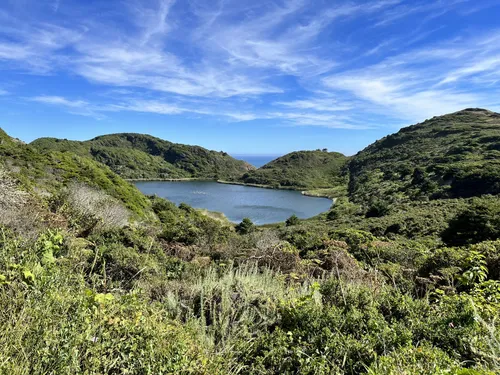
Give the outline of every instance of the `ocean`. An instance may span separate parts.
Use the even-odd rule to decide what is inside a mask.
[[[232,154],[233,157],[240,160],[243,160],[254,166],[258,168],[277,158],[282,155],[244,155]]]

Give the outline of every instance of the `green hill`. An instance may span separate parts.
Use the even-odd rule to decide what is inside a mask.
[[[419,199],[458,198],[500,193],[500,114],[482,109],[467,109],[458,112],[433,118],[419,124],[407,127],[372,144],[353,157],[349,164],[350,181],[349,186],[350,197],[357,202],[366,202],[378,199],[389,201],[408,201]]]
[[[349,158],[340,153],[321,151],[317,151],[300,151],[290,153],[270,162],[257,170],[247,172],[242,176],[241,181],[245,183],[267,185],[278,187],[309,188],[326,188],[345,183],[345,179],[341,171]]]
[[[18,181],[21,188],[40,197],[49,197],[57,194],[65,187],[73,183],[83,183],[101,190],[120,201],[128,208],[140,216],[144,216],[151,205],[141,192],[131,184],[125,181],[109,168],[88,157],[69,152],[53,151],[39,152],[36,148],[9,137],[4,131],[0,129],[0,167],[8,172]]]
[[[124,133],[100,136],[88,141],[73,141],[50,138],[40,138],[30,144],[40,150],[55,150],[64,152],[68,151],[90,157],[108,166],[115,172],[124,178],[131,179],[195,178],[228,179],[237,177],[249,170],[254,168],[248,164],[233,158],[226,153],[213,151],[197,146],[191,146],[173,143],[148,135]]]

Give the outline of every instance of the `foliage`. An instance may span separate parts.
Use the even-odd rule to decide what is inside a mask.
[[[387,215],[390,211],[388,203],[380,200],[377,200],[371,204],[366,213],[366,217],[381,217]]]
[[[255,226],[252,221],[248,218],[244,218],[241,223],[238,224],[235,228],[238,234],[247,234],[252,232],[255,230]]]
[[[74,152],[82,156],[90,157],[97,161],[106,165],[123,178],[134,179],[142,179],[181,178],[192,177],[218,179],[228,179],[241,175],[252,167],[244,162],[235,159],[223,152],[210,151],[198,146],[191,146],[172,143],[147,135],[126,133],[101,136],[85,142],[72,141],[50,138],[41,138],[34,141],[32,145],[41,151],[55,150],[65,152]]]
[[[300,219],[294,214],[288,218],[285,222],[286,226],[291,226],[300,224]]]
[[[349,163],[349,195],[355,202],[367,204],[375,198],[397,202],[418,199],[428,199],[458,197],[467,197],[500,193],[500,166],[498,160],[498,145],[500,140],[499,117],[496,113],[481,109],[468,109],[451,114],[433,118],[422,123],[401,129],[398,133],[390,135],[374,143],[353,157]]]
[[[266,185],[274,187],[313,188],[328,188],[337,185],[345,185],[346,180],[343,175],[342,170],[346,163],[348,158],[339,153],[322,151],[300,151],[285,155],[277,159],[254,171],[250,171],[244,174],[241,178],[242,182],[253,184]]]
[[[449,222],[449,226],[442,234],[443,241],[451,245],[461,245],[491,240],[495,240],[500,238],[500,203],[495,197],[489,197],[489,199],[476,199],[465,209],[459,213]]]
[[[70,226],[83,233],[89,233],[95,230],[100,230],[126,226],[129,222],[130,216],[130,212],[117,200],[103,192],[82,184],[71,184],[60,195],[55,197],[52,201],[52,208],[59,213],[64,215],[68,219]]]
[[[131,134],[100,137],[88,142],[38,140],[37,148],[17,142],[0,131],[2,214],[28,208],[37,222],[35,233],[27,230],[33,220],[2,220],[0,239],[0,373],[13,374],[315,374],[433,374],[490,375],[500,371],[500,242],[497,238],[499,197],[485,195],[496,190],[496,116],[488,111],[468,110],[416,125],[374,144],[350,160],[349,171],[341,169],[347,158],[321,150],[272,163],[271,183],[330,184],[323,190],[339,195],[330,211],[309,220],[288,219],[286,223],[257,228],[248,218],[237,225],[212,217],[185,204],[177,205],[159,197],[145,197],[105,166],[87,157],[106,162],[114,169],[126,174],[141,173],[135,162],[145,163],[144,173],[190,174],[207,173],[215,179],[214,167],[204,165],[199,158],[214,161],[201,150],[159,142],[155,138]],[[324,167],[313,165],[312,160],[324,160]],[[477,196],[472,192],[471,183],[478,185]],[[349,196],[343,191],[349,177]],[[292,170],[304,172],[303,179]],[[158,171],[168,161],[168,169]]]

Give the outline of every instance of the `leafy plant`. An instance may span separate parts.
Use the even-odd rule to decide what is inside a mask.
[[[248,234],[254,231],[255,230],[255,226],[252,221],[248,218],[244,218],[235,228],[237,232],[238,233],[244,235],[244,234]]]

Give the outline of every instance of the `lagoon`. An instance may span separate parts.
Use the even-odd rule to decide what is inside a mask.
[[[254,223],[260,225],[285,221],[289,217],[294,214],[303,219],[312,217],[328,210],[333,202],[329,199],[305,196],[298,191],[260,188],[240,185],[221,184],[214,181],[141,181],[134,184],[146,195],[156,195],[167,199],[177,204],[184,202],[196,208],[205,209],[224,213],[229,220],[236,223],[248,216]]]

